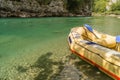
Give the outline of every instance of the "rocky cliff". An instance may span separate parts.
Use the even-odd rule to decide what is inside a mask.
[[[72,12],[70,8],[72,8],[73,5],[70,5],[67,3],[71,0],[0,0],[0,17],[43,17],[58,16],[90,16],[91,14],[91,7],[90,0],[88,0],[88,2],[87,3],[83,2],[85,3],[83,7],[83,4],[81,8],[75,8],[74,6],[75,11],[72,10]],[[69,5],[69,9],[68,6],[68,4]]]

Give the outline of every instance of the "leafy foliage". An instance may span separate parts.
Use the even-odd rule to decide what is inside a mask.
[[[120,9],[120,1],[117,1],[117,3],[113,3],[111,6],[111,11],[119,11]]]
[[[106,12],[106,10],[107,12],[106,7],[110,1],[111,0],[94,0],[93,11],[96,12]],[[113,11],[120,11],[120,0],[119,0],[115,3],[113,3],[110,7],[112,12]]]
[[[97,12],[105,12],[106,10],[106,0],[95,0],[94,5],[94,11]]]

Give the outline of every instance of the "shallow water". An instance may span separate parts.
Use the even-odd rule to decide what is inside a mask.
[[[120,23],[120,19],[113,17],[106,17],[102,16],[104,17],[59,17],[52,18],[54,17],[44,18],[1,18],[0,21],[0,80],[50,80],[50,77],[53,77],[49,74],[53,74],[52,69],[48,69],[50,68],[54,68],[54,69],[58,70],[58,66],[60,66],[60,62],[63,58],[66,55],[70,54],[67,43],[67,35],[68,35],[71,28],[76,26],[80,26],[87,23],[88,24],[90,25],[95,29],[102,32],[113,35],[120,35],[120,26],[119,28]],[[104,80],[101,78],[91,78],[91,80]],[[39,64],[37,67],[30,67],[36,65],[36,63]],[[42,74],[43,72],[45,77],[46,75],[46,78],[42,77],[42,78],[39,77],[43,76]],[[110,78],[109,77],[105,75],[106,79],[110,80]],[[92,69],[97,72],[98,71],[100,71],[93,68]],[[103,78],[104,78],[104,74],[102,73],[101,73]],[[50,67],[45,67],[47,64]],[[52,54],[50,56],[46,55],[48,54]],[[41,67],[41,65],[44,66],[44,67]],[[100,76],[97,77],[101,77],[101,74]],[[50,70],[50,72],[46,72],[49,71]]]

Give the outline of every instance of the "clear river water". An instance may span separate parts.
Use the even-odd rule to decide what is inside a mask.
[[[120,19],[115,17],[99,16],[101,17],[57,17],[37,18],[1,18],[0,21],[0,80],[51,80],[51,77],[59,70],[58,68],[63,64],[60,64],[66,55],[69,55],[70,53],[67,41],[67,37],[72,27],[81,26],[85,24],[89,24],[90,25],[96,30],[105,33],[115,36],[120,34]],[[83,68],[80,67],[85,74],[88,75],[90,80],[112,80],[112,79],[97,69],[88,64],[83,61],[82,62],[77,64],[77,66],[81,66],[85,67]],[[85,70],[84,68],[86,67],[89,69]]]

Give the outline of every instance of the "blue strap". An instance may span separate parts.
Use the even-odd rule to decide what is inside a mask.
[[[120,36],[118,36],[120,35],[116,36],[116,42],[119,43],[120,43]]]
[[[93,31],[92,27],[87,24],[83,25],[91,32],[93,32]]]

